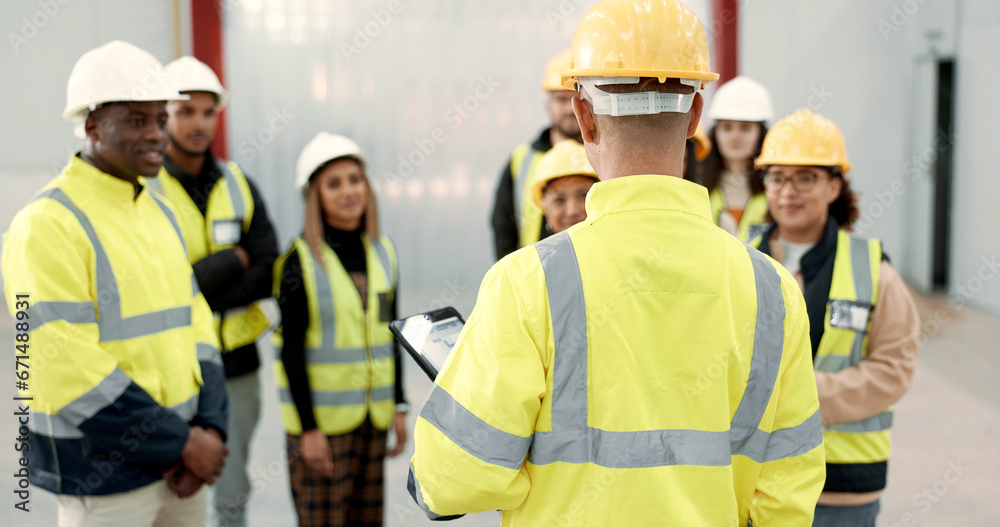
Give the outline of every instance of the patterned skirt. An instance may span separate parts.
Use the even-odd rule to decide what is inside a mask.
[[[299,527],[382,526],[384,501],[383,472],[387,432],[375,428],[368,418],[356,429],[346,434],[328,437],[334,470],[333,478],[327,478],[311,468],[306,466],[301,455],[301,436],[287,435],[287,453],[292,497],[299,520]]]

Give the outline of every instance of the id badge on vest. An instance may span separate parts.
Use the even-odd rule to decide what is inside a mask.
[[[239,220],[221,220],[213,222],[212,229],[213,240],[215,245],[228,245],[237,244],[240,240],[242,233],[242,222]]]
[[[830,302],[830,322],[831,326],[839,328],[852,330],[858,332],[866,333],[869,316],[872,308],[872,304],[841,299],[832,299]]]

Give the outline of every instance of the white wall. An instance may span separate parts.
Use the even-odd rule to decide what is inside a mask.
[[[849,175],[853,187],[861,193],[858,234],[881,238],[895,266],[912,283],[923,288],[930,287],[930,220],[932,215],[934,139],[935,62],[939,57],[956,59],[958,104],[956,108],[950,292],[953,298],[1000,315],[1000,280],[984,280],[981,286],[972,277],[982,269],[984,278],[991,274],[981,259],[1000,255],[1000,239],[994,226],[1000,224],[1000,209],[995,204],[1000,182],[991,172],[987,157],[1000,139],[998,104],[994,92],[1000,78],[1000,58],[988,50],[1000,49],[1000,4],[987,0],[900,0],[869,2],[831,1],[789,2],[762,0],[747,5],[741,12],[741,72],[761,81],[771,90],[779,116],[805,106],[832,119],[843,130],[853,168]],[[968,284],[968,293],[958,292]]]

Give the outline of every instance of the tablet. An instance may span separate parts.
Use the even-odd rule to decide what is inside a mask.
[[[443,365],[456,341],[464,325],[464,319],[452,306],[439,309],[396,320],[390,323],[389,327],[395,338],[408,352],[433,381],[436,377],[438,372]]]

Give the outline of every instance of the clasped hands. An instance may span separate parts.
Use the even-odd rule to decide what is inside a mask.
[[[163,474],[169,488],[181,498],[186,498],[194,495],[204,483],[212,484],[221,473],[225,463],[225,457],[229,451],[223,442],[219,432],[211,428],[206,429],[199,426],[192,426],[189,433],[188,439],[182,451],[180,460]]]

